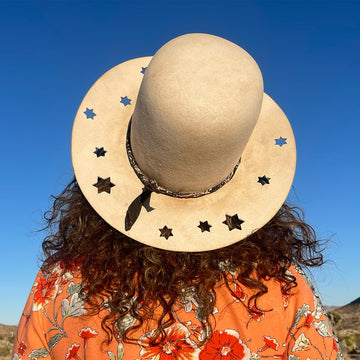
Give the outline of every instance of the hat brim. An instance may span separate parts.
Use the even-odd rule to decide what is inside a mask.
[[[142,57],[124,62],[111,69],[98,79],[85,96],[75,117],[72,135],[72,159],[76,179],[84,195],[97,213],[113,227],[131,238],[148,245],[166,250],[195,252],[212,250],[230,245],[245,238],[268,222],[276,213],[286,199],[294,177],[296,161],[296,147],[292,128],[286,116],[280,108],[268,95],[264,94],[263,103],[258,121],[242,156],[240,164],[233,178],[219,190],[199,198],[185,199],[152,193],[149,206],[154,210],[142,208],[138,219],[129,231],[125,231],[125,217],[129,206],[135,198],[141,194],[143,185],[130,165],[126,151],[126,135],[130,118],[133,112],[143,75],[142,69],[147,67],[152,57]],[[226,215],[231,216],[236,215],[242,220],[241,229],[230,230],[224,222]],[[93,185],[97,183],[98,177],[110,181],[113,185],[108,192],[104,191],[99,193],[98,188]],[[200,222],[206,222],[211,226],[210,231],[202,231],[199,227]],[[161,236],[161,231],[165,226],[170,229],[172,236],[168,237]],[[102,146],[106,152],[104,156],[97,156],[94,151]],[[269,183],[263,183],[258,178],[266,176]],[[85,113],[87,109],[92,110],[91,118]]]

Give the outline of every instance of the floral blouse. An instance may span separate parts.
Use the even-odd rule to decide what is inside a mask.
[[[248,308],[242,304],[252,294],[249,289],[239,286],[235,281],[235,274],[229,270],[229,278],[237,298],[233,297],[223,282],[219,283],[216,292],[216,307],[214,311],[214,327],[211,339],[200,347],[198,342],[203,339],[204,333],[201,326],[201,314],[199,304],[192,288],[185,289],[174,310],[174,314],[177,322],[165,330],[167,335],[165,342],[157,345],[151,345],[151,337],[156,328],[156,323],[149,322],[137,334],[137,342],[129,344],[114,338],[108,346],[104,341],[107,337],[101,326],[101,321],[108,311],[106,304],[100,314],[88,316],[85,303],[81,294],[83,285],[80,272],[77,268],[64,273],[60,264],[51,270],[39,272],[34,283],[21,318],[14,347],[13,359],[100,360],[133,360],[137,359],[156,360],[234,360],[239,359],[250,360],[272,359],[293,360],[321,359],[336,360],[343,359],[341,352],[318,297],[301,270],[291,267],[289,271],[296,277],[297,287],[287,291],[281,282],[273,279],[267,280],[268,293],[259,298],[257,307]],[[126,328],[134,324],[136,320],[129,315],[118,325]]]

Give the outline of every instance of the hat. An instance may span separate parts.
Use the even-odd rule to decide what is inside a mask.
[[[76,179],[84,195],[97,213],[113,227],[131,238],[148,245],[166,250],[197,252],[221,248],[242,240],[266,224],[277,212],[285,200],[290,189],[295,171],[296,151],[294,136],[289,121],[278,105],[264,92],[261,72],[254,59],[238,45],[217,36],[196,33],[183,35],[168,42],[151,57],[136,58],[115,66],[98,79],[85,96],[75,117],[72,136],[72,159]]]

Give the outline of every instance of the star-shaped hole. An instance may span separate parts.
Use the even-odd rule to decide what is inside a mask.
[[[95,153],[97,157],[100,157],[105,156],[105,155],[107,151],[103,148],[105,147],[98,148],[97,146],[96,149],[94,152],[94,155]]]
[[[148,67],[142,67],[141,73],[144,74],[145,74],[145,72],[147,68]]]
[[[165,237],[166,239],[166,240],[171,236],[173,236],[172,231],[172,229],[167,227],[166,225],[161,229],[159,229],[160,233],[160,237]]]
[[[93,109],[86,108],[86,111],[84,111],[84,115],[85,114],[87,119],[90,119],[88,118],[94,119],[94,115],[95,117],[96,115],[93,111]]]
[[[288,139],[286,138],[282,138],[281,136],[277,139],[275,139],[275,145],[279,145],[281,147],[286,144],[287,144],[286,140]]]
[[[266,184],[270,184],[270,178],[265,176],[264,174],[262,177],[258,177],[258,181],[256,181],[262,185],[262,186]]]
[[[106,192],[110,194],[111,192],[111,188],[115,186],[110,180],[110,177],[104,179],[98,176],[98,178],[97,183],[93,184],[98,190],[98,193]]]
[[[199,228],[201,229],[201,232],[207,231],[210,232],[210,228],[213,226],[207,223],[209,222],[207,221],[204,222],[200,221],[198,227]]]
[[[234,229],[242,230],[241,225],[244,221],[240,219],[239,219],[237,214],[236,214],[232,216],[228,215],[226,215],[226,219],[227,220],[223,221],[223,224],[227,225],[229,229],[229,231],[232,231]]]
[[[121,99],[120,103],[121,103],[125,106],[130,105],[132,100],[130,98],[129,100],[127,96],[123,97],[121,97]]]

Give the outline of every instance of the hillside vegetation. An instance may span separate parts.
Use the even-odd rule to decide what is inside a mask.
[[[333,324],[335,332],[339,339],[344,355],[347,359],[355,359],[360,360],[360,297],[347,305],[332,311],[328,313],[329,317]]]
[[[0,360],[10,360],[11,358],[11,354],[14,341],[17,327],[15,326],[9,326],[0,324]]]

